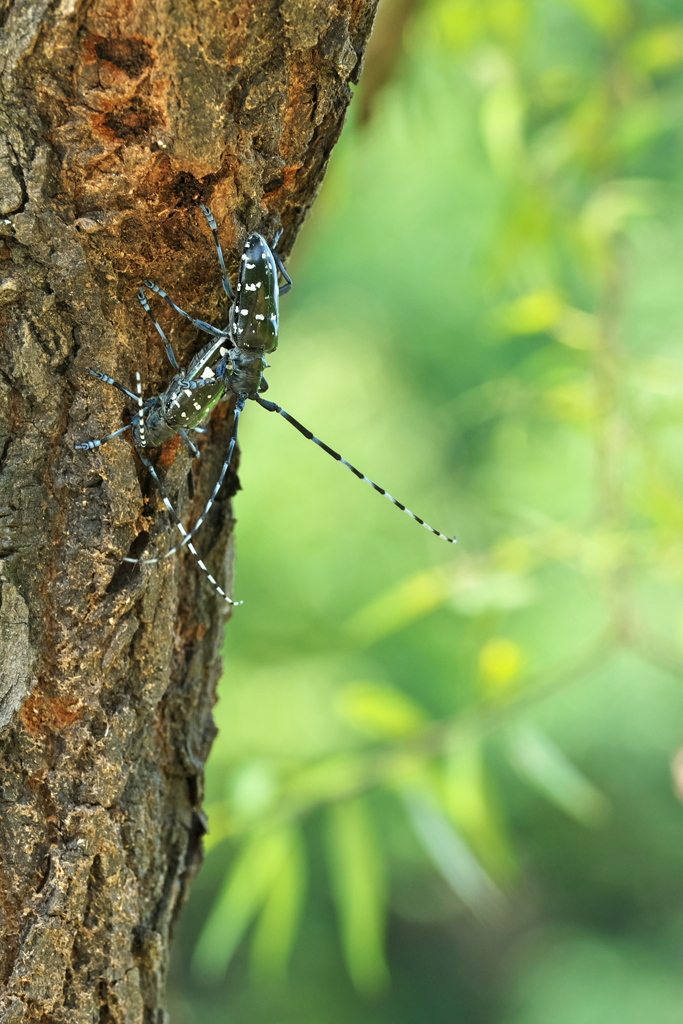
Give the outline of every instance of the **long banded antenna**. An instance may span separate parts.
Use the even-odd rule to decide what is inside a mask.
[[[385,497],[394,505],[430,532],[449,543],[457,543],[457,538],[448,536],[437,530],[395,498],[345,459],[341,455],[318,438],[307,428],[277,404],[256,395],[255,401],[268,411],[278,413],[289,423],[305,437],[320,447],[329,455],[348,469],[358,478],[362,480],[380,494]]]

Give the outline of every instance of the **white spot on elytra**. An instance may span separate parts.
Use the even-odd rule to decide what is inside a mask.
[[[263,321],[265,318],[263,314],[256,314],[255,317],[256,320]]]
[[[209,379],[215,376],[213,369],[207,365],[204,370],[201,376],[202,379]]]
[[[185,395],[189,397],[191,397],[193,392],[192,393],[192,389],[185,389],[184,392]]]
[[[240,312],[241,315],[248,315],[248,312],[250,312],[246,309],[241,309]]]

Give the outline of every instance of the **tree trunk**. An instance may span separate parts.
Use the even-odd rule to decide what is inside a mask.
[[[315,194],[343,121],[374,13],[374,0],[180,0],[173,5],[160,0],[0,0],[3,39],[0,43],[0,314],[3,330],[0,370],[0,586],[2,777],[0,831],[0,1022],[162,1022],[170,931],[201,857],[203,766],[215,732],[211,715],[226,608],[188,554],[142,568],[121,562],[127,553],[162,552],[175,541],[174,529],[126,434],[96,452],[74,451],[74,444],[111,433],[131,415],[131,401],[87,375],[94,366],[132,388],[140,370],[147,395],[162,392],[172,375],[158,338],[135,298],[140,279],[152,276],[183,306],[216,323],[227,320],[215,252],[198,203],[211,205],[232,271],[247,232],[256,229],[270,239],[282,223],[285,254]],[[184,522],[197,517],[220,471],[231,425],[229,402],[215,409],[195,463],[175,438],[156,459]],[[239,485],[233,472],[197,539],[210,570],[229,593],[231,519],[229,497]],[[183,365],[202,343],[193,327],[166,310],[160,313]]]

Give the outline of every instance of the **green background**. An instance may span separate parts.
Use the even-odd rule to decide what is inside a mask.
[[[371,88],[380,48],[369,50],[365,95],[357,98],[319,199],[288,264],[295,286],[282,302],[280,347],[272,359],[269,395],[435,527],[460,539],[454,548],[421,529],[276,417],[250,405],[243,418],[235,594],[246,601],[230,622],[208,783],[208,856],[178,930],[171,984],[172,1024],[637,1024],[683,1020],[683,810],[675,792],[683,793],[683,283],[683,14],[671,0],[432,0],[412,10],[383,89]],[[401,9],[387,0],[375,42],[387,41]]]

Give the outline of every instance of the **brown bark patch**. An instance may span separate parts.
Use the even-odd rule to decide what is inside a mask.
[[[93,49],[97,58],[102,61],[107,61],[123,71],[130,78],[138,78],[144,70],[152,66],[154,62],[152,55],[152,46],[147,42],[139,38],[120,38],[106,39],[100,37],[94,44]]]
[[[29,733],[45,735],[49,732],[60,730],[71,725],[81,717],[81,709],[76,702],[70,702],[59,697],[50,698],[45,694],[34,690],[21,709],[20,718]]]

